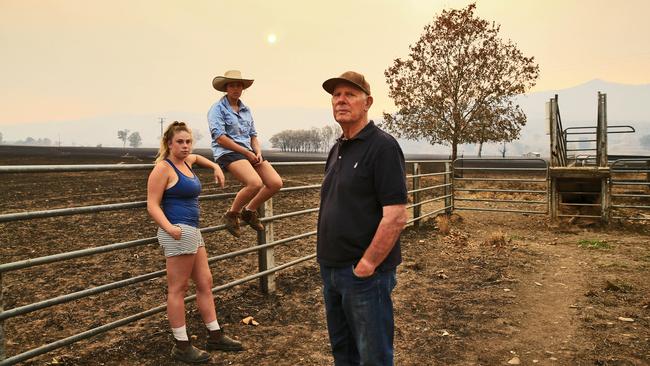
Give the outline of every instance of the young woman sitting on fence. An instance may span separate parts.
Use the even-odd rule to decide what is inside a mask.
[[[225,170],[229,171],[244,187],[239,191],[234,199],[229,211],[225,212],[224,219],[227,230],[235,237],[240,237],[240,219],[257,231],[263,231],[264,227],[259,220],[257,213],[258,207],[280,190],[283,184],[282,179],[267,160],[263,158],[250,108],[241,101],[242,92],[253,84],[253,79],[243,79],[240,71],[236,70],[225,71],[224,76],[218,76],[213,79],[213,88],[226,94],[213,104],[208,113],[208,122],[212,139],[212,148],[215,161]]]
[[[169,125],[163,135],[155,166],[149,176],[147,187],[147,210],[158,226],[157,237],[166,258],[167,283],[168,287],[167,306],[167,314],[175,341],[172,351],[172,358],[190,363],[207,362],[210,358],[210,354],[191,345],[186,330],[184,297],[188,288],[188,284],[190,277],[195,282],[197,303],[200,314],[209,331],[206,347],[208,351],[217,350],[238,351],[243,349],[241,343],[230,338],[224,334],[217,321],[214,299],[211,291],[213,283],[203,239],[199,227],[199,208],[198,197],[201,190],[201,182],[190,167],[194,164],[214,170],[214,180],[223,187],[224,183],[224,175],[219,166],[208,159],[191,153],[193,140],[190,128],[183,122],[176,121]]]

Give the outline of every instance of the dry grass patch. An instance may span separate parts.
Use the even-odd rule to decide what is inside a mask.
[[[448,216],[446,215],[440,215],[435,218],[436,223],[436,227],[437,227],[439,232],[444,235],[448,235],[450,232],[450,221]]]
[[[484,245],[487,246],[493,247],[497,249],[501,249],[506,247],[506,246],[510,240],[506,238],[506,234],[501,231],[496,231],[491,233],[489,237],[484,241]]]

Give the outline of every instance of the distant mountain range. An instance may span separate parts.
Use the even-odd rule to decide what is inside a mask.
[[[650,133],[650,84],[633,85],[614,83],[596,79],[571,88],[538,92],[518,97],[518,102],[526,114],[528,121],[522,131],[520,139],[507,145],[507,156],[517,156],[529,152],[539,152],[544,156],[548,155],[549,138],[546,134],[545,103],[557,93],[564,127],[583,126],[596,126],[597,95],[599,91],[607,94],[609,125],[632,125],[637,131],[633,134],[609,135],[609,154],[623,154],[646,155],[650,152],[640,146],[639,138]],[[160,133],[159,115],[123,115],[101,117],[71,121],[8,125],[0,126],[5,143],[32,138],[50,138],[55,144],[61,141],[63,145],[104,146],[120,146],[116,131],[123,129],[140,132],[145,147],[157,146]],[[301,108],[283,109],[260,108],[255,110],[256,121],[265,121],[257,127],[263,139],[263,148],[270,148],[268,140],[272,135],[285,129],[306,129],[323,126],[332,121],[331,112],[328,108]],[[163,114],[167,123],[174,120],[190,121],[204,135],[197,143],[197,147],[210,147],[205,113],[168,112]],[[410,154],[449,154],[451,148],[439,145],[433,146],[425,142],[400,140],[403,150]],[[478,148],[473,145],[464,145],[459,148],[459,154],[476,155]],[[498,155],[498,144],[486,144],[483,150],[484,155]]]

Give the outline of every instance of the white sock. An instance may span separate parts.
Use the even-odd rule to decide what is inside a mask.
[[[215,320],[209,323],[206,323],[206,327],[211,331],[219,330],[220,328],[218,321],[215,318]]]
[[[182,327],[176,328],[172,328],[172,332],[173,334],[175,339],[179,341],[187,341],[189,340],[187,334],[186,327],[184,324]]]

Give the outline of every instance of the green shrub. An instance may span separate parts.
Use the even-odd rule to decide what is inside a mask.
[[[609,244],[605,241],[604,240],[590,239],[581,239],[578,243],[580,247],[590,249],[608,249],[610,248]]]

